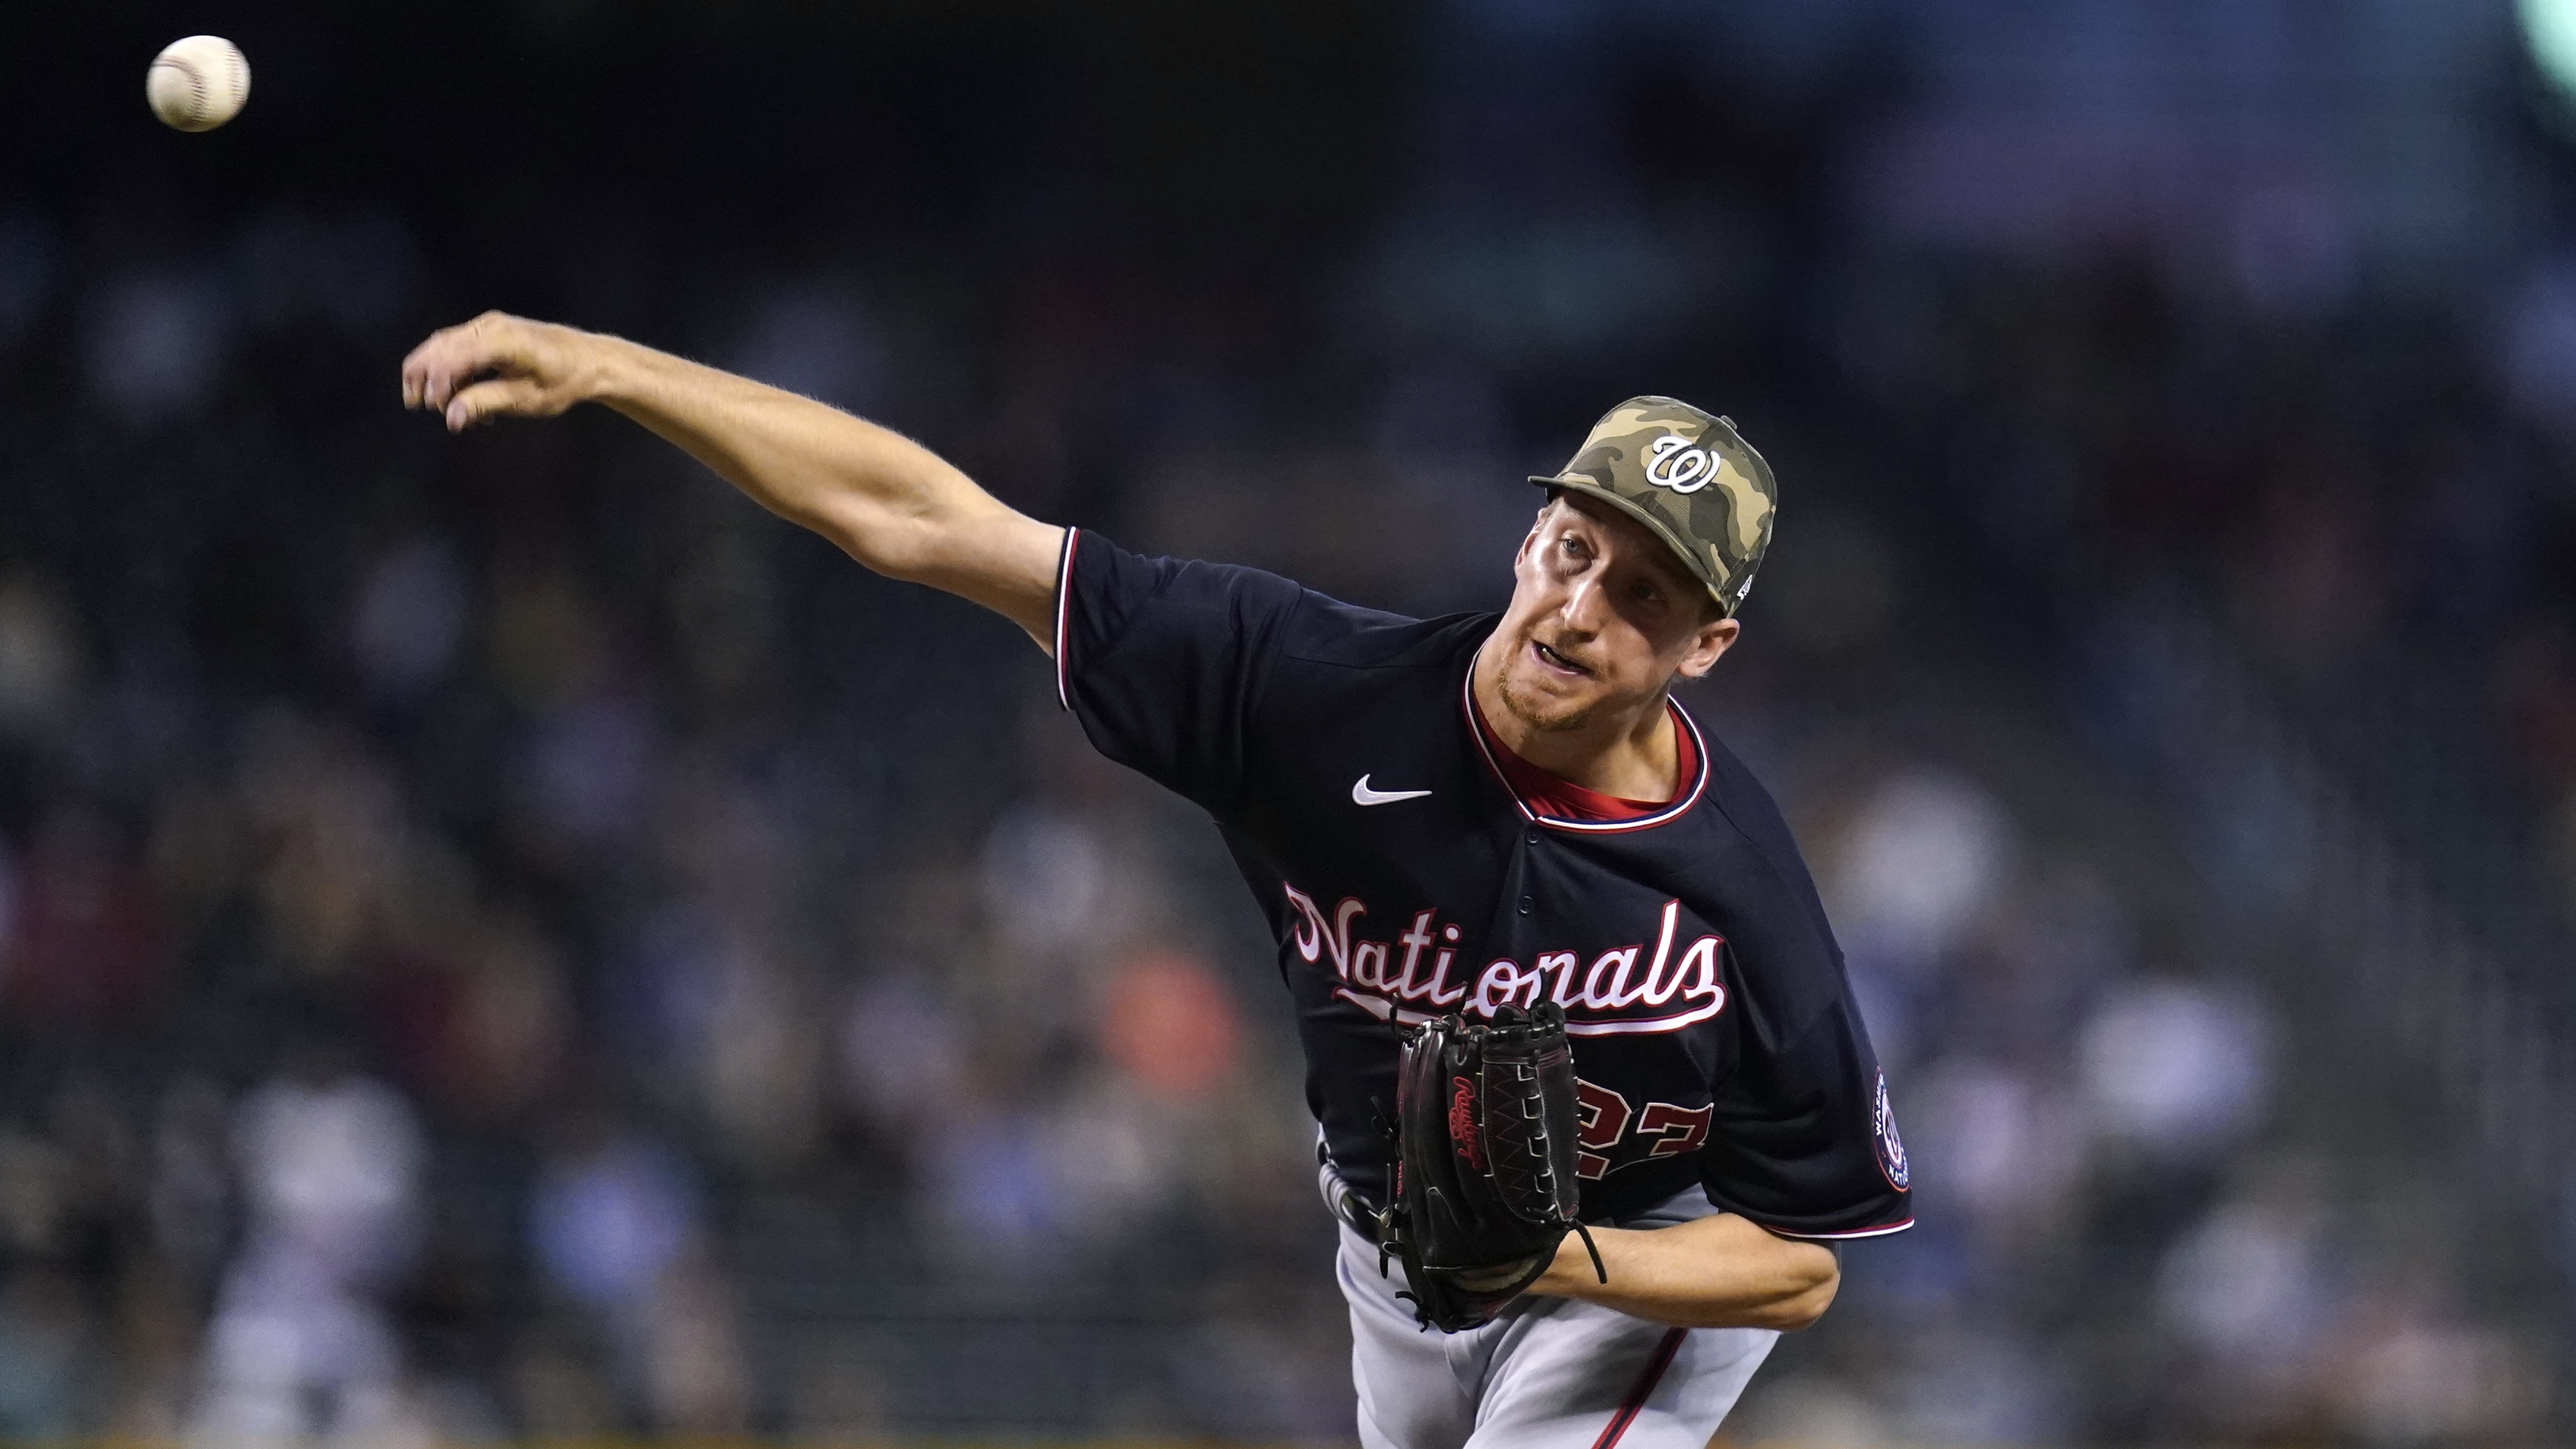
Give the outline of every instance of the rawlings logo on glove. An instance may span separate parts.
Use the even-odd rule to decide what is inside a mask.
[[[1473,1114],[1473,1087],[1465,1077],[1452,1078],[1453,1093],[1447,1121],[1448,1130],[1455,1150],[1471,1167],[1481,1171],[1484,1166]]]

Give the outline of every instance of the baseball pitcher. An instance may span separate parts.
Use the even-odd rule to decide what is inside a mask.
[[[1054,658],[1056,692],[1099,749],[1207,810],[1269,921],[1304,1048],[1323,1199],[1341,1224],[1337,1274],[1350,1309],[1359,1436],[1372,1449],[1701,1449],[1780,1334],[1815,1322],[1840,1281],[1836,1242],[1909,1226],[1908,1169],[1879,1069],[1801,853],[1766,790],[1670,696],[1720,661],[1773,530],[1777,486],[1730,421],[1665,397],[1636,397],[1610,410],[1544,490],[1503,611],[1420,620],[1354,607],[1250,568],[1140,556],[1095,533],[1023,517],[911,440],[820,403],[607,336],[490,313],[427,339],[401,369],[405,404],[440,411],[449,429],[601,402],[686,450],[771,511],[821,534],[871,570],[953,592],[1010,618]]]

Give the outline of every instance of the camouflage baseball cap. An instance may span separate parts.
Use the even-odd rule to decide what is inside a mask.
[[[1620,403],[1595,425],[1581,449],[1558,475],[1533,477],[1531,483],[1598,497],[1640,521],[1684,560],[1730,617],[1741,604],[1773,533],[1777,486],[1766,463],[1738,434],[1731,420],[1667,397],[1641,396]]]

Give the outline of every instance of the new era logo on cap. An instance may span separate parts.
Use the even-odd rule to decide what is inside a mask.
[[[1531,478],[1534,484],[1580,492],[1609,502],[1643,523],[1682,558],[1730,615],[1750,591],[1752,577],[1771,538],[1777,489],[1767,464],[1738,434],[1731,420],[1667,397],[1641,396],[1622,403],[1597,422],[1581,449],[1558,475]]]

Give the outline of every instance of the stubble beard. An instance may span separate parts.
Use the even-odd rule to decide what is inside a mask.
[[[1541,703],[1522,694],[1515,686],[1513,668],[1508,666],[1499,672],[1496,682],[1498,696],[1505,707],[1515,718],[1532,729],[1545,733],[1567,733],[1581,729],[1592,714],[1594,706],[1587,704],[1568,710],[1547,712]]]

